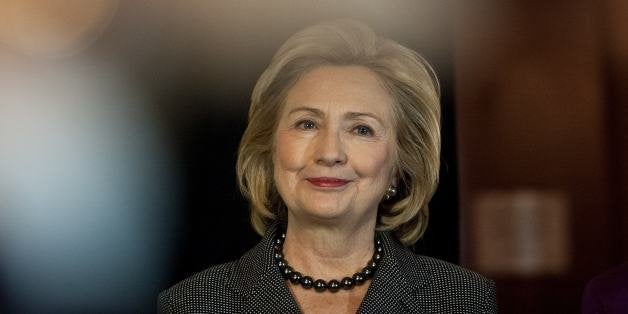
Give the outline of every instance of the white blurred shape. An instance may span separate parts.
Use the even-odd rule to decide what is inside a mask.
[[[146,109],[145,100],[119,75],[109,69],[92,64],[70,65],[35,66],[27,71],[8,68],[0,74],[0,270],[6,282],[0,282],[0,289],[5,288],[13,309],[40,312],[46,309],[66,311],[84,310],[113,311],[138,310],[154,299],[170,248],[167,238],[168,226],[176,225],[176,217],[171,214],[175,204],[176,185],[169,151],[163,140],[160,129]]]

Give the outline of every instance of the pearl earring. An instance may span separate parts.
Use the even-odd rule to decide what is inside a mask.
[[[397,187],[390,185],[387,190],[385,194],[385,200],[389,200],[392,198],[396,196],[397,192]]]

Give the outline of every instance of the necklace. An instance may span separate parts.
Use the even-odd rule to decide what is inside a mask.
[[[310,276],[304,275],[292,268],[284,258],[283,251],[283,246],[285,239],[285,233],[281,233],[279,237],[274,240],[274,259],[283,278],[290,281],[293,284],[300,284],[303,288],[308,289],[314,288],[318,292],[330,291],[331,292],[336,292],[340,289],[349,290],[353,288],[357,285],[361,285],[366,281],[372,278],[377,267],[383,256],[383,248],[380,240],[375,238],[375,248],[374,253],[371,259],[361,271],[355,273],[350,277],[345,277],[341,280],[334,279],[327,281],[320,279],[315,280]]]

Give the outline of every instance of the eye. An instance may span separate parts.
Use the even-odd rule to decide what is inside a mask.
[[[303,130],[311,130],[316,128],[316,123],[311,120],[300,120],[300,121],[296,123],[296,127]]]
[[[364,136],[369,137],[374,135],[374,131],[369,127],[364,125],[359,125],[354,128],[354,132],[358,135],[360,136]]]

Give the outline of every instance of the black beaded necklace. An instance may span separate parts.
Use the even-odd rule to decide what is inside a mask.
[[[281,233],[279,237],[274,240],[274,259],[278,267],[283,278],[290,281],[293,284],[300,284],[303,288],[308,289],[314,288],[318,292],[330,291],[331,292],[336,292],[341,288],[345,290],[349,290],[353,288],[357,285],[361,285],[366,281],[372,278],[376,269],[383,256],[383,248],[380,240],[375,238],[375,248],[374,253],[371,259],[361,271],[357,272],[350,277],[345,277],[341,280],[332,279],[327,282],[322,279],[314,280],[311,276],[303,275],[299,272],[293,269],[284,258],[283,251],[283,246],[285,238],[285,233]]]

